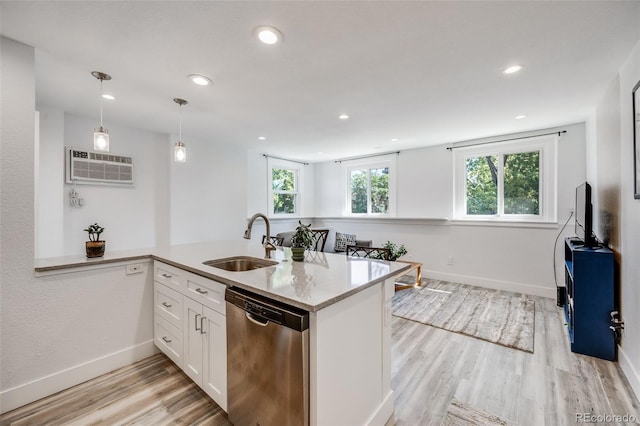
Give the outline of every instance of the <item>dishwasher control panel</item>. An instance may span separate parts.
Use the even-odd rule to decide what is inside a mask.
[[[283,324],[283,314],[266,306],[247,300],[245,303],[245,311],[254,315],[258,316],[262,318],[279,324]]]
[[[226,302],[239,308],[257,318],[287,327],[298,331],[302,331],[309,328],[309,313],[303,310],[283,303],[278,301],[272,300],[265,296],[259,295],[238,287],[226,288],[225,297]]]

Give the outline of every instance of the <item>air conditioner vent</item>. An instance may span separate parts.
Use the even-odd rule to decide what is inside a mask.
[[[66,166],[66,178],[67,183],[90,184],[133,184],[133,158],[126,156],[100,153],[68,148]]]

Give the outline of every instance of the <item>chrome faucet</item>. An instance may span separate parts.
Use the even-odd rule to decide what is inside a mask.
[[[266,225],[266,234],[265,241],[263,245],[265,249],[265,258],[269,259],[272,251],[276,250],[276,247],[271,243],[270,238],[270,223],[268,219],[265,214],[259,213],[255,213],[249,220],[248,226],[244,233],[244,239],[251,239],[251,232],[254,220],[259,217],[263,218]]]

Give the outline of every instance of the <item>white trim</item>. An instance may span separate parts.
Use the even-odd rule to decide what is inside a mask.
[[[145,269],[151,264],[153,260],[150,254],[142,256],[128,259],[127,258],[119,259],[109,259],[100,263],[92,264],[88,263],[84,264],[70,264],[63,261],[50,266],[36,267],[34,272],[35,277],[42,277],[59,275],[79,272],[83,272],[109,268],[121,267],[133,264],[142,264]],[[61,268],[57,265],[66,265]]]
[[[507,281],[497,280],[458,274],[444,273],[440,271],[426,270],[422,270],[423,277],[428,277],[431,279],[441,280],[456,283],[471,285],[480,287],[513,292],[553,299],[556,299],[556,287],[551,288],[543,285],[536,285]]]
[[[304,165],[297,162],[267,157],[267,184],[268,186],[267,190],[268,218],[287,218],[302,217],[303,203],[303,197],[301,189],[304,178]],[[275,168],[289,170],[295,172],[295,191],[287,192],[295,195],[295,202],[294,213],[274,213],[273,194],[274,196],[273,183],[273,169]]]
[[[394,409],[394,404],[395,398],[393,394],[393,390],[391,390],[384,399],[381,403],[376,410],[366,422],[365,424],[369,426],[384,426],[391,417],[393,413]]]
[[[634,365],[620,345],[618,345],[618,362],[620,367],[630,384],[630,386],[635,394],[636,398],[640,400],[640,373],[637,368],[640,368],[640,365],[634,366]]]
[[[494,220],[470,219],[457,219],[449,221],[452,226],[473,226],[496,227],[532,228],[558,229],[558,222],[521,221]]]
[[[141,360],[158,352],[154,345],[154,340],[149,340],[127,348],[57,372],[14,387],[0,392],[0,413],[4,413],[73,386]]]
[[[453,160],[454,164],[453,215],[456,220],[506,221],[511,222],[521,221],[530,222],[557,222],[557,148],[558,136],[554,134],[532,138],[503,142],[492,143],[483,145],[457,149],[454,153]],[[539,184],[540,194],[540,215],[491,215],[483,216],[466,214],[466,159],[473,157],[492,155],[496,155],[500,158],[505,154],[532,152],[530,151],[540,151],[540,180]],[[501,177],[498,183],[498,212],[502,212],[504,199],[499,195],[503,193]],[[503,172],[502,161],[497,161],[498,174],[502,177]]]
[[[343,180],[342,184],[343,192],[343,201],[342,210],[344,216],[353,217],[395,217],[396,213],[397,173],[397,154],[380,155],[373,158],[366,158],[342,161],[342,172]],[[351,196],[350,173],[351,169],[365,169],[369,170],[375,168],[389,168],[389,209],[388,213],[351,213]],[[370,192],[370,184],[368,187],[367,203],[369,211]]]

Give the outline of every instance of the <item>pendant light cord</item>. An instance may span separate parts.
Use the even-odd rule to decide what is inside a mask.
[[[103,126],[103,95],[102,97],[103,91],[103,80],[101,77],[100,82],[100,126],[101,130]]]
[[[182,120],[181,118],[182,104],[179,104],[179,142],[183,142],[181,140],[181,124]]]

